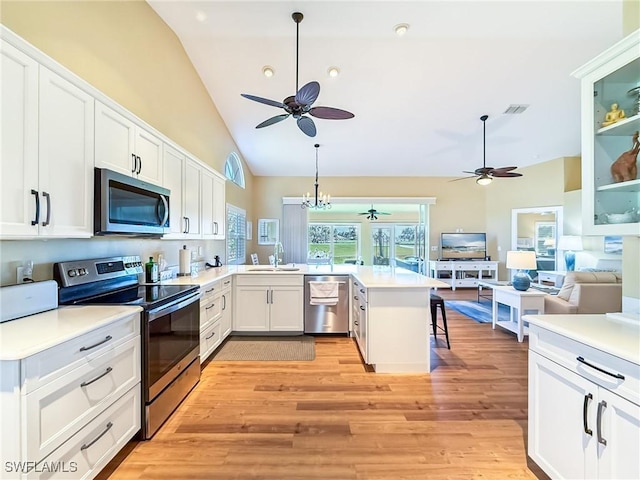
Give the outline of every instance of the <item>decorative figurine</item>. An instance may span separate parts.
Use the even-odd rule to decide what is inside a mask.
[[[637,157],[640,150],[639,133],[637,130],[633,136],[633,144],[631,150],[628,151],[621,154],[618,159],[613,162],[610,169],[615,183],[627,181],[635,180],[637,176]]]
[[[602,124],[602,127],[605,127],[625,118],[625,114],[624,110],[618,108],[618,103],[612,103],[610,111],[606,113],[604,121]]]

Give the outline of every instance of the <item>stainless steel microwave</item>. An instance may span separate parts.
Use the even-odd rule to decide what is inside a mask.
[[[144,181],[106,169],[95,168],[94,213],[94,235],[118,235],[159,237],[168,232],[169,224],[170,190]]]

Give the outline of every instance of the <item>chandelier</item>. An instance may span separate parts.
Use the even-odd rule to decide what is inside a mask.
[[[314,187],[315,195],[315,200],[311,197],[309,192],[302,196],[302,201],[301,208],[318,209],[331,209],[330,196],[322,193],[323,192],[319,192],[318,175],[318,152],[319,144],[315,144],[314,146],[316,150],[316,170]]]

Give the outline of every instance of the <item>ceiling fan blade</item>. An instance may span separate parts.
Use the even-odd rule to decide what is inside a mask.
[[[354,114],[345,110],[343,110],[331,107],[321,107],[314,107],[309,110],[309,114],[315,117],[325,119],[349,119],[354,117]]]
[[[390,215],[390,213],[384,212],[376,212],[378,216],[379,215]]]
[[[281,115],[275,116],[268,119],[257,125],[256,128],[261,128],[272,125],[281,121],[282,121],[290,116],[289,114],[283,114]]]
[[[308,117],[301,116],[297,120],[297,124],[300,129],[305,134],[310,137],[314,137],[317,132],[316,127],[312,119]]]
[[[489,174],[495,169],[492,167],[484,167],[476,169],[473,173],[474,173],[477,175],[484,175]]]
[[[505,167],[495,168],[494,167],[493,172],[508,172],[516,169],[518,167],[514,166],[509,166],[511,167]]]
[[[283,103],[281,102],[276,101],[252,95],[246,94],[241,94],[242,97],[261,103],[272,106],[276,107],[283,108],[285,107]]]
[[[477,175],[472,175],[470,176],[457,178],[449,181],[449,182],[453,182],[467,179],[471,178],[475,178],[476,176]],[[474,173],[472,172],[463,172],[466,173]]]
[[[523,176],[522,174],[514,172],[494,172],[490,174],[490,176],[495,177],[519,177]]]
[[[320,90],[320,86],[318,82],[314,81],[308,83],[299,89],[295,96],[295,100],[298,105],[304,106],[311,105],[317,98],[319,94]]]
[[[467,173],[469,174],[476,175],[476,172],[474,171],[463,171],[463,173]],[[469,177],[464,177],[467,178],[471,178]]]

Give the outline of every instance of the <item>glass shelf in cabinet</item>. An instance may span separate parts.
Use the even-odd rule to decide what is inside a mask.
[[[633,116],[628,118],[627,118],[608,126],[598,129],[596,133],[597,135],[608,136],[632,136],[636,131],[640,130],[640,113]]]

